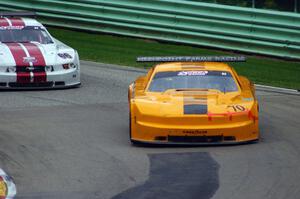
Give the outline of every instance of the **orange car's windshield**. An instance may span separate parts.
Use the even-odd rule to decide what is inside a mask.
[[[238,91],[238,88],[232,76],[229,72],[225,71],[212,71],[199,70],[195,71],[180,71],[160,72],[156,73],[152,80],[148,89],[148,91],[153,92],[163,92],[169,89],[213,89],[218,90],[222,92],[231,92]]]

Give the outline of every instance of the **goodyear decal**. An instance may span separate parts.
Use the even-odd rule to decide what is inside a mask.
[[[16,187],[14,183],[13,182],[12,178],[5,173],[1,168],[0,171],[0,199],[13,199],[15,197],[16,193]]]

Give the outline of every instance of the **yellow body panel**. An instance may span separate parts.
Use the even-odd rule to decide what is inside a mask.
[[[1,176],[0,178],[0,198],[5,198],[7,195],[7,186],[5,182],[2,178]]]
[[[150,69],[146,76],[139,77],[135,82],[130,85],[128,93],[130,113],[130,138],[132,142],[167,144],[225,144],[240,143],[258,140],[259,136],[258,119],[258,103],[255,94],[255,89],[253,85],[247,78],[237,75],[233,68],[224,63],[210,62],[184,62],[182,63],[178,62],[176,63],[170,63],[160,64]],[[221,71],[225,71],[230,73],[238,86],[238,91],[225,93],[215,90],[199,90],[179,91],[169,90],[165,92],[148,92],[149,83],[157,72],[178,71],[186,71],[190,70]],[[207,113],[203,114],[185,114],[184,105],[200,105],[204,103],[207,108]]]

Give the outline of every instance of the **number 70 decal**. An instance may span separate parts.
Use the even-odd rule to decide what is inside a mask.
[[[247,109],[243,106],[239,105],[231,105],[226,107],[231,108],[235,111],[233,112],[244,111]]]

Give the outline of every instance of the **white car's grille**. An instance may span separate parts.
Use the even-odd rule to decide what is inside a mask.
[[[43,66],[21,66],[23,67],[18,66],[17,68],[16,66],[16,72],[45,72],[45,67]]]

